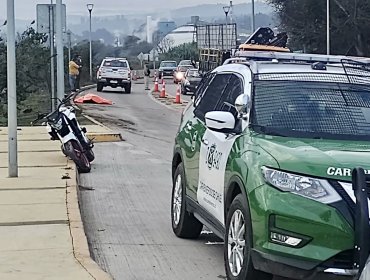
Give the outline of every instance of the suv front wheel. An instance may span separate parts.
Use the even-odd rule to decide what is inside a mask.
[[[102,92],[103,88],[103,84],[99,83],[97,83],[97,90],[98,92]]]
[[[125,93],[129,93],[127,94],[131,93],[131,84],[131,83],[124,86],[125,92]]]
[[[186,189],[184,168],[182,163],[180,163],[177,168],[174,175],[173,181],[173,185],[171,205],[171,216],[173,232],[180,238],[187,238],[194,239],[198,238],[201,232],[203,225],[195,218],[193,214],[189,213],[186,209],[186,199],[185,201],[186,193]]]
[[[272,275],[259,271],[255,270],[251,259],[252,241],[252,233],[249,208],[247,200],[243,195],[239,194],[234,200],[227,215],[224,248],[224,257],[227,279],[232,280],[272,280]]]

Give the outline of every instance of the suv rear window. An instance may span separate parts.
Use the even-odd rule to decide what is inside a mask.
[[[108,60],[104,62],[103,66],[108,67],[117,67],[128,68],[128,65],[126,61],[114,60]]]
[[[177,67],[177,66],[176,62],[162,62],[160,65],[160,67]]]
[[[298,137],[335,139],[370,140],[370,88],[365,86],[341,83],[290,81],[255,81],[252,126],[258,132],[275,135]]]
[[[185,65],[191,65],[191,60],[183,60],[185,61],[181,61],[179,64],[179,66],[182,65],[180,66]]]

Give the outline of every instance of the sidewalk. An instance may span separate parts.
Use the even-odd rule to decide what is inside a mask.
[[[45,127],[19,128],[18,135],[18,146],[19,178],[8,178],[7,139],[7,128],[0,128],[0,270],[0,280],[34,280],[45,279],[88,280],[92,279],[107,280],[111,278],[105,273],[91,260],[79,210],[76,183],[76,173],[74,165],[61,153],[59,141],[50,141]],[[104,132],[105,128],[98,126],[89,126],[88,131],[99,133]]]

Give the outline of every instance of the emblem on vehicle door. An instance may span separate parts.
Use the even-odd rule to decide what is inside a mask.
[[[217,148],[216,144],[214,144],[209,147],[208,146],[207,154],[207,158],[206,156],[207,161],[206,163],[210,171],[213,168],[219,170],[220,161],[222,156],[222,153],[218,151],[217,152]]]
[[[193,137],[192,135],[191,144],[191,150],[193,153],[196,149],[196,143],[198,135],[198,133],[199,132],[195,131]]]

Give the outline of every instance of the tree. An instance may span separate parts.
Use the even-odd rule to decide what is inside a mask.
[[[47,36],[44,34],[38,33],[31,27],[19,35],[16,43],[17,73],[17,86],[18,100],[21,101],[27,99],[29,95],[41,89],[50,89],[50,67],[49,69],[50,61],[50,55],[49,51],[44,44],[47,40]]]
[[[288,32],[290,38],[289,45],[293,50],[304,50],[314,53],[326,53],[326,1],[322,0],[292,0],[288,1],[282,0],[268,0],[275,7],[281,22],[281,26],[284,31]],[[370,19],[368,15],[370,12],[370,1],[366,0],[331,0],[331,52],[334,54],[340,54],[366,56],[370,56]]]
[[[46,112],[50,109],[50,53],[45,44],[48,37],[44,34],[37,33],[31,26],[22,33],[17,35],[16,46],[16,55],[17,63],[16,67],[17,83],[17,96],[18,120],[20,124],[29,124],[30,120],[35,118],[35,111]],[[7,85],[7,53],[5,43],[0,38],[0,96],[1,100],[0,107],[0,125],[6,125],[7,109],[6,105],[7,101],[6,89]]]
[[[199,55],[196,43],[187,43],[171,48],[166,52],[164,53],[160,53],[160,59],[163,60],[174,60],[178,61],[187,59],[191,59],[198,60]]]

